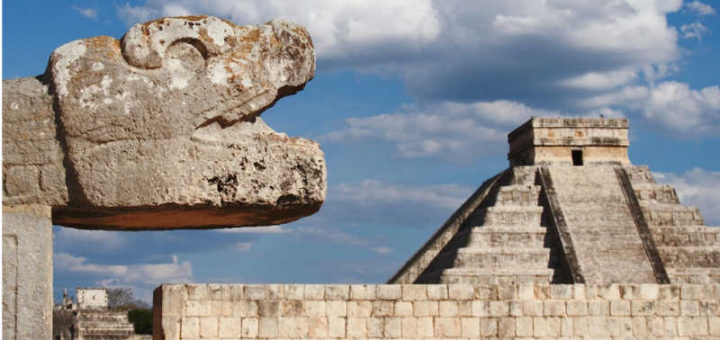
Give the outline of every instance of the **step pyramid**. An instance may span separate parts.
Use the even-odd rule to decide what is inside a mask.
[[[509,134],[510,151],[508,155],[510,167],[485,182],[481,186],[388,282],[393,283],[471,283],[475,284],[558,283],[720,283],[720,228],[706,227],[698,208],[681,205],[674,188],[656,183],[648,167],[631,165],[627,155],[627,119],[558,118],[533,118]]]

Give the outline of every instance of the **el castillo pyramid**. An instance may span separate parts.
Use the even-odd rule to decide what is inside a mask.
[[[720,283],[720,229],[706,226],[698,208],[681,204],[673,187],[656,183],[648,167],[632,165],[628,157],[628,119],[566,118],[533,118],[509,133],[509,167],[484,183],[391,279],[388,283],[449,283],[499,284],[538,283],[636,284],[643,283]]]

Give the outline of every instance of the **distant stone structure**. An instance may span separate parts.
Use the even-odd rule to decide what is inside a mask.
[[[707,228],[698,209],[681,205],[674,189],[670,186],[657,184],[648,168],[631,164],[628,157],[628,119],[564,118],[533,118],[508,134],[510,167],[487,181],[468,200],[398,272],[389,283],[466,283],[489,284],[542,283],[578,283],[601,284],[626,283],[720,283],[720,228]]]
[[[315,213],[324,202],[326,193],[326,172],[324,156],[317,142],[274,132],[259,116],[281,98],[302,90],[315,73],[315,52],[309,34],[303,27],[277,19],[261,25],[240,26],[208,15],[159,19],[133,26],[119,41],[111,37],[97,37],[73,41],[55,49],[44,74],[36,77],[3,81],[3,339],[48,339],[52,333],[52,224],[90,229],[149,230],[254,226],[286,223]],[[82,312],[78,318],[93,317],[106,315]]]
[[[63,297],[63,302],[53,310],[53,340],[135,340],[134,327],[128,320],[127,311],[113,311],[108,308],[108,294],[106,288],[78,288],[76,291],[78,303],[74,303],[65,290]]]
[[[673,188],[657,184],[646,166],[632,166],[628,158],[628,123],[627,119],[555,118],[534,118],[510,133],[509,168],[485,182],[399,271],[386,285],[341,284],[315,285],[227,285],[209,284],[163,285],[154,290],[154,339],[333,339],[451,339],[720,339],[720,228],[706,227],[697,208],[681,205]]]

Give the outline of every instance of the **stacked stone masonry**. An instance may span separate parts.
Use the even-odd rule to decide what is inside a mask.
[[[648,223],[650,230],[672,283],[695,283],[720,282],[720,228],[706,226],[700,212],[697,207],[681,205],[675,191],[671,186],[657,184],[649,168],[644,166],[626,167],[626,169],[644,215]]]
[[[354,338],[358,339],[377,338],[432,339],[449,338],[534,338],[553,339],[561,338],[652,339],[720,339],[720,285],[659,285],[655,284],[594,286],[578,284],[574,285],[526,284],[514,285],[290,285],[231,285],[197,284],[193,285],[163,285],[155,290],[156,326],[153,339],[292,339],[301,338],[324,339]]]

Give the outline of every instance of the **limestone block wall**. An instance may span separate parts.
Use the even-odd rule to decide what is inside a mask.
[[[720,339],[720,285],[659,285],[655,284],[598,286],[533,284],[523,285],[246,285],[189,284],[185,285],[164,285],[157,288],[154,297],[155,319],[154,339],[286,339],[395,338],[418,339],[447,338],[604,338],[641,339],[662,338],[685,339]]]

